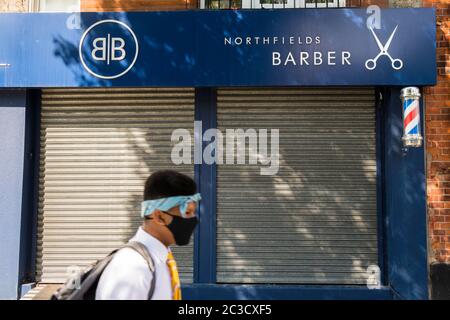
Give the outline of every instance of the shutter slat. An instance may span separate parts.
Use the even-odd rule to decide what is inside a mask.
[[[225,129],[280,129],[280,169],[275,176],[261,176],[260,169],[268,165],[239,165],[219,164],[217,170],[217,282],[225,283],[366,284],[366,267],[377,262],[377,242],[375,96],[373,88],[235,88],[218,90],[217,113],[218,128],[225,134]]]
[[[193,132],[195,95],[193,88],[88,88],[84,89],[45,89],[42,93],[41,126],[41,152],[38,229],[37,280],[44,283],[60,283],[65,281],[67,267],[73,265],[83,267],[101,258],[128,240],[142,222],[140,218],[140,205],[145,179],[153,172],[160,169],[173,168],[170,158],[172,145],[171,134],[175,128],[183,128]],[[183,282],[192,282],[193,272],[193,251],[192,242],[188,247],[173,248]],[[193,165],[180,165],[176,169],[193,177]]]

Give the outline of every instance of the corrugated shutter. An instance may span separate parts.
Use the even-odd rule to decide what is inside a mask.
[[[248,165],[219,165],[217,177],[218,193],[217,217],[218,225],[217,258],[217,281],[223,283],[283,283],[328,284],[366,284],[366,267],[372,264],[377,264],[376,170],[375,115],[374,89],[369,88],[289,88],[255,89],[218,89],[218,126],[224,134],[227,128],[280,129],[280,168],[278,174],[271,176],[260,176],[260,166]]]
[[[100,89],[43,89],[42,100],[40,182],[37,275],[41,282],[54,283],[65,281],[68,266],[84,266],[103,256],[129,239],[141,223],[140,210],[145,179],[155,170],[174,167],[171,161],[171,132],[178,127],[193,131],[194,117],[194,90],[190,88],[165,89],[146,88]],[[182,248],[173,248],[179,265],[182,281],[191,283],[193,268],[193,250],[192,245]],[[174,168],[193,177],[193,164]]]

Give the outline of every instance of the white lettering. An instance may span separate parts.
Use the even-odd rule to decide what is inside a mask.
[[[94,49],[92,50],[91,55],[93,59],[98,61],[102,61],[106,60],[106,38],[96,38],[95,40],[94,38],[93,45]],[[101,51],[101,56],[99,56],[98,57],[97,52]],[[101,45],[97,45],[100,41]]]
[[[300,63],[302,66],[304,62],[306,65],[310,65],[309,64],[307,60],[309,56],[308,52],[301,52],[300,55]]]
[[[112,37],[111,40],[111,60],[115,61],[119,61],[124,59],[126,55],[126,53],[124,49],[125,43],[125,41],[121,38],[116,37]],[[118,51],[120,52],[120,56],[116,56],[116,52]],[[115,44],[117,43],[121,44],[118,46]]]
[[[203,141],[211,141],[205,148],[203,152],[203,159],[206,164],[210,165],[215,163],[219,164],[223,164],[223,150],[222,146],[223,142],[223,136],[220,130],[211,128],[211,129],[206,130],[203,136]]]
[[[314,52],[314,65],[321,65],[323,61],[322,58],[322,53],[320,52]]]
[[[284,65],[287,65],[288,63],[292,63],[292,65],[296,65],[295,59],[294,58],[291,52],[290,51],[285,61]]]
[[[351,65],[350,61],[349,60],[351,55],[350,52],[346,51],[343,51],[342,54],[342,65],[346,64]]]
[[[335,56],[336,51],[335,53],[335,51],[332,51],[328,52],[328,65],[335,65],[336,63],[334,62]],[[333,63],[332,61],[333,59]]]
[[[273,52],[272,55],[272,65],[279,65],[281,64],[280,53],[278,52]]]
[[[189,130],[185,129],[177,129],[172,132],[171,139],[172,142],[177,142],[172,149],[171,156],[173,163],[177,165],[184,164],[191,164],[191,148],[192,144],[191,137]]]

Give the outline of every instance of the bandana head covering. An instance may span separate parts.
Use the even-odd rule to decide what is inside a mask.
[[[152,214],[156,210],[167,211],[174,207],[179,206],[180,208],[181,216],[186,219],[186,212],[189,202],[197,202],[201,200],[201,196],[200,193],[196,193],[196,194],[188,196],[176,196],[144,201],[141,204],[141,217],[147,216]]]

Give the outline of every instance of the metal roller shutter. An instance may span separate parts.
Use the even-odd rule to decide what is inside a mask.
[[[372,88],[288,88],[246,89],[218,89],[218,127],[223,133],[228,128],[280,129],[280,168],[277,175],[269,176],[260,176],[260,166],[250,165],[218,165],[217,182],[218,189],[217,200],[217,281],[224,283],[366,284],[366,267],[377,264],[376,163],[375,116],[375,94]]]
[[[47,89],[42,92],[40,181],[37,267],[37,278],[46,283],[59,283],[66,279],[69,265],[84,266],[100,258],[129,239],[141,223],[140,210],[145,179],[155,170],[173,167],[170,157],[172,145],[171,134],[175,128],[185,128],[193,132],[194,116],[194,90],[190,88],[164,89],[146,88],[100,89]],[[192,282],[193,264],[193,249],[191,245],[183,248],[174,248],[174,253],[180,268],[180,275],[183,282]],[[179,171],[193,176],[194,165],[176,166]]]

